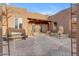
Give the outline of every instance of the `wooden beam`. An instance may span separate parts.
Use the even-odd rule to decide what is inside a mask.
[[[27,18],[28,20],[35,21],[43,21],[47,22],[51,22],[53,21],[42,19],[37,19],[31,18]]]

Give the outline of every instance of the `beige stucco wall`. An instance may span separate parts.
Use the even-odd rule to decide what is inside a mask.
[[[69,27],[72,26],[68,23],[70,23],[69,20],[71,20],[71,10],[69,9],[65,9],[67,10],[64,10],[56,14],[49,17],[48,19],[54,21],[52,22],[57,22],[57,27],[62,26],[64,27],[64,33],[69,33],[70,32]],[[53,23],[51,29],[52,31],[53,29]]]
[[[56,14],[49,17],[48,15],[44,15],[42,14],[29,12],[29,11],[23,8],[11,7],[9,5],[8,10],[9,8],[8,12],[9,12],[8,16],[10,16],[11,14],[11,16],[8,20],[8,24],[9,28],[14,28],[15,26],[15,17],[19,17],[23,18],[23,27],[22,25],[23,29],[25,29],[26,34],[28,35],[32,34],[31,30],[32,28],[32,24],[27,23],[29,22],[28,18],[30,18],[40,20],[51,20],[52,22],[49,26],[50,31],[52,31],[53,27],[53,22],[57,22],[58,27],[61,26],[65,27],[64,28],[64,32],[65,31],[64,33],[68,33],[70,32],[71,23],[70,19],[71,21],[71,9],[67,9],[60,12]],[[3,24],[4,25],[5,25],[4,27],[3,25],[3,36],[6,32],[6,20],[6,19],[4,16],[3,19],[4,17]],[[36,31],[39,32],[40,26],[41,25],[36,25]],[[75,10],[76,9],[73,9],[73,13]],[[48,25],[47,24],[47,26],[48,26]],[[47,29],[48,29],[48,28],[47,27]]]
[[[35,13],[27,12],[27,17],[30,18],[36,19],[39,20],[47,20],[48,16],[49,15],[38,14],[40,13]]]
[[[23,24],[22,26],[25,31],[26,35],[32,35],[32,31],[31,33],[32,29],[32,25],[27,22],[29,22],[28,18],[36,19],[39,20],[37,19],[43,20],[47,20],[48,15],[47,17],[47,15],[43,15],[41,14],[28,12],[26,9],[21,8],[11,7],[9,5],[8,9],[8,13],[9,11],[8,16],[10,16],[12,17],[9,17],[8,22],[8,28],[15,28],[15,18],[18,17],[24,19],[22,20]],[[6,34],[6,17],[4,15],[3,20],[3,24],[4,26],[5,25],[4,27],[3,25],[3,34],[4,36]],[[39,25],[36,25],[36,31],[39,31],[39,27],[40,29]]]

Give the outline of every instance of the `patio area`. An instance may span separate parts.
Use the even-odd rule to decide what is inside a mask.
[[[10,41],[10,55],[13,56],[70,56],[71,54],[71,40],[70,39],[72,38],[69,38],[65,35],[61,38],[60,39],[54,36],[50,36],[46,34],[40,34],[36,35],[33,37],[29,37],[25,39],[27,40],[14,40]],[[3,49],[3,53],[7,53],[8,49],[7,51],[7,47],[4,47]]]

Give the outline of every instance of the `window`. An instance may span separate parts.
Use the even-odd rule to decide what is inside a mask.
[[[22,29],[22,18],[16,18],[15,21],[15,28],[18,29]]]
[[[57,22],[54,22],[54,25],[57,26]]]
[[[41,27],[40,32],[44,33],[47,32],[47,25],[45,24],[41,24]]]
[[[53,27],[53,31],[55,34],[58,30],[57,26],[57,22],[54,22]]]
[[[32,24],[32,32],[35,32],[35,24]]]
[[[76,23],[77,18],[76,20],[76,18],[72,18],[72,23]]]

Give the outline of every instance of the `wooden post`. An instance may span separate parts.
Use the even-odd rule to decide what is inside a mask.
[[[77,39],[77,49],[76,47],[77,51],[77,56],[79,56],[79,4],[77,4],[77,37],[76,35]]]
[[[0,16],[0,56],[4,55],[2,53],[2,16]]]

